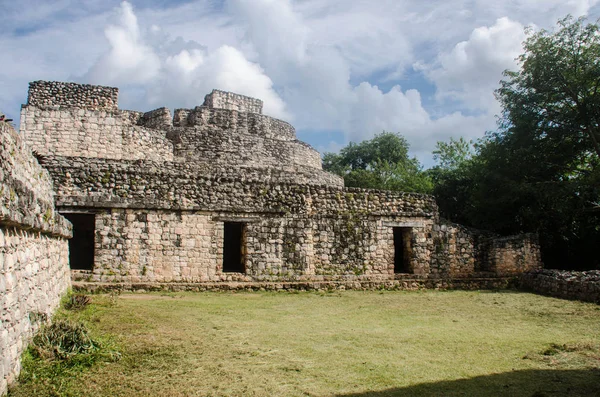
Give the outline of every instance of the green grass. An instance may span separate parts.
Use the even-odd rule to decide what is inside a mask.
[[[86,321],[96,335],[114,335],[122,353],[121,361],[99,363],[87,369],[63,375],[59,373],[33,379],[30,374],[36,361],[25,360],[23,383],[11,390],[10,396],[409,396],[417,395],[446,396],[579,396],[600,395],[600,306],[514,292],[369,292],[348,291],[339,293],[235,293],[125,294],[115,302],[104,296],[93,296],[93,305],[69,315]]]

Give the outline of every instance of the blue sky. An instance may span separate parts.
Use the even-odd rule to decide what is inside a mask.
[[[215,0],[179,1],[56,0],[0,0],[4,23],[0,27],[0,45],[3,50],[0,66],[0,110],[18,120],[19,105],[26,102],[27,82],[40,79],[82,82],[120,87],[120,108],[146,111],[159,107],[192,107],[202,103],[204,95],[215,87],[263,99],[266,113],[293,123],[300,138],[322,151],[335,151],[349,142],[367,139],[384,130],[402,133],[411,145],[412,153],[427,166],[432,165],[431,153],[436,141],[462,136],[474,140],[495,127],[495,116],[500,110],[493,96],[503,70],[519,68],[514,59],[522,51],[523,27],[550,28],[564,15],[587,15],[592,22],[600,15],[600,0],[520,0],[492,3],[486,0],[294,0]]]

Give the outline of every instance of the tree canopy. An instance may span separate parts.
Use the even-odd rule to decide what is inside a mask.
[[[409,158],[409,146],[405,138],[396,133],[384,132],[371,139],[357,144],[352,142],[341,150],[339,154],[331,153],[326,153],[323,158],[323,166],[325,170],[335,173],[343,177],[346,186],[401,191],[428,193],[432,191],[432,183],[427,174],[423,172],[420,164],[416,158]]]
[[[542,30],[529,36],[524,43],[524,53],[519,57],[520,71],[506,71],[496,95],[503,108],[497,131],[489,133],[477,146],[475,156],[462,156],[460,140],[439,144],[437,156],[440,165],[432,170],[435,190],[442,214],[454,220],[503,233],[537,232],[540,236],[545,264],[551,267],[574,268],[600,268],[600,258],[596,247],[600,239],[599,199],[600,195],[600,152],[598,143],[600,136],[600,35],[597,23],[586,24],[584,19],[566,18],[558,21],[558,29],[554,31]]]

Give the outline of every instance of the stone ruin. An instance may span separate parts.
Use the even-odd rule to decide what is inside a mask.
[[[68,240],[72,236],[71,224],[55,211],[53,190],[50,175],[37,161],[19,135],[9,123],[0,120],[0,396],[4,394],[9,384],[16,380],[20,370],[20,358],[30,337],[52,314],[59,305],[61,297],[71,285]]]
[[[293,126],[262,114],[262,101],[217,90],[206,96],[204,104],[193,109],[176,109],[173,117],[166,107],[145,113],[118,109],[118,89],[69,83],[36,81],[30,84],[28,103],[22,107],[19,135],[10,124],[0,119],[0,349],[0,396],[20,372],[20,357],[31,335],[51,316],[70,285],[81,288],[207,289],[232,288],[254,289],[387,288],[498,288],[525,272],[541,268],[539,247],[534,236],[527,235],[502,238],[441,221],[434,197],[419,194],[344,188],[342,178],[322,171],[320,153],[297,139]]]
[[[216,90],[206,96],[203,105],[190,109],[157,109],[146,113],[118,109],[118,88],[58,82],[33,81],[30,85],[28,103],[22,106],[20,132],[53,179],[56,209],[73,223],[73,237],[70,241],[70,264],[75,279],[95,283],[119,283],[130,286],[175,283],[190,285],[213,285],[238,283],[245,285],[335,283],[358,287],[381,285],[405,287],[413,285],[440,286],[439,282],[472,283],[477,287],[495,286],[495,281],[541,267],[539,247],[534,236],[525,235],[502,238],[441,221],[434,197],[420,194],[345,188],[341,177],[323,171],[319,152],[297,139],[294,126],[262,114],[261,100]]]

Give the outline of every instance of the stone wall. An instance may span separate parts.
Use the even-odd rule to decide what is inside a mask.
[[[364,280],[309,281],[255,282],[215,282],[193,283],[162,283],[158,282],[148,283],[120,283],[114,282],[106,283],[82,281],[74,281],[73,286],[75,290],[93,293],[106,293],[112,291],[136,291],[140,292],[159,291],[181,292],[186,291],[200,292],[205,291],[306,291],[381,290],[407,290],[414,291],[427,289],[446,290],[501,290],[514,288],[514,278],[510,277],[469,278],[457,279],[436,279],[416,277],[408,277],[392,280],[378,280],[374,281]]]
[[[39,165],[28,148],[9,124],[0,122],[0,309],[2,326],[0,330],[0,395],[6,391],[7,385],[15,380],[20,370],[20,357],[31,335],[53,312],[59,304],[60,298],[70,285],[67,239],[71,237],[71,224],[54,211],[52,184],[48,172]]]
[[[95,215],[95,260],[93,272],[89,276],[89,281],[138,283],[144,282],[270,281],[285,280],[386,280],[394,277],[394,244],[392,231],[395,224],[414,224],[403,217],[391,217],[387,220],[363,218],[351,214],[338,216],[277,214],[156,210],[113,209],[92,211]],[[223,273],[224,222],[242,222],[245,226],[245,273]],[[420,225],[412,230],[412,251],[410,261],[415,274],[427,275],[430,246],[424,237],[431,228],[432,220],[423,218]]]
[[[70,107],[83,108],[112,111],[117,109],[118,105],[118,88],[63,82],[34,81],[29,84],[29,88],[28,105],[43,107]]]
[[[565,271],[557,270],[541,269],[520,275],[520,288],[538,293],[561,298],[600,303],[600,270],[579,272],[573,271]]]
[[[437,277],[447,278],[454,277],[463,277],[471,275],[476,272],[485,271],[482,256],[481,236],[479,232],[464,227],[460,225],[444,222],[433,226],[432,238],[433,250],[432,255],[431,274]]]
[[[57,109],[28,105],[24,105],[21,111],[20,131],[29,146],[40,155],[47,156],[71,156],[76,157],[133,160],[143,159],[161,161],[173,161],[173,144],[165,137],[165,133],[158,130],[139,125],[140,122],[150,124],[149,117],[144,118],[144,114],[137,112],[118,110],[107,111],[103,110],[99,111],[82,108],[61,108]]]
[[[260,114],[239,112],[223,109],[218,109],[201,106],[193,109],[176,109],[173,121],[173,126],[178,127],[193,127],[211,124],[222,130],[229,131],[230,136],[236,136],[240,134],[246,134],[260,136],[270,139],[283,140],[296,140],[296,132],[294,127],[288,123],[284,121]]]
[[[489,267],[488,270],[500,275],[504,275],[508,276],[521,274],[542,268],[541,253],[538,239],[536,235],[530,234],[525,234],[521,235],[489,239],[489,246],[486,259]]]
[[[234,110],[239,112],[256,113],[262,113],[263,102],[261,100],[233,93],[219,90],[213,90],[210,94],[206,95],[203,106],[215,108]]]
[[[507,276],[516,275],[542,268],[539,244],[536,235],[528,234],[506,237],[502,237],[489,233],[446,222],[433,226],[433,247],[431,275],[435,277],[454,278],[471,276],[475,274],[485,275]]]
[[[170,161],[225,165],[232,167],[276,168],[293,174],[299,168],[322,169],[320,154],[310,146],[297,140],[294,128],[288,123],[260,114],[261,101],[239,95],[217,91],[208,95],[206,105],[190,109],[177,109],[172,119],[169,109],[163,108],[144,113],[117,109],[116,96],[114,106],[87,106],[83,97],[102,94],[107,87],[101,87],[53,82],[35,82],[31,84],[28,104],[21,108],[21,132],[32,149],[41,155],[126,160]]]

